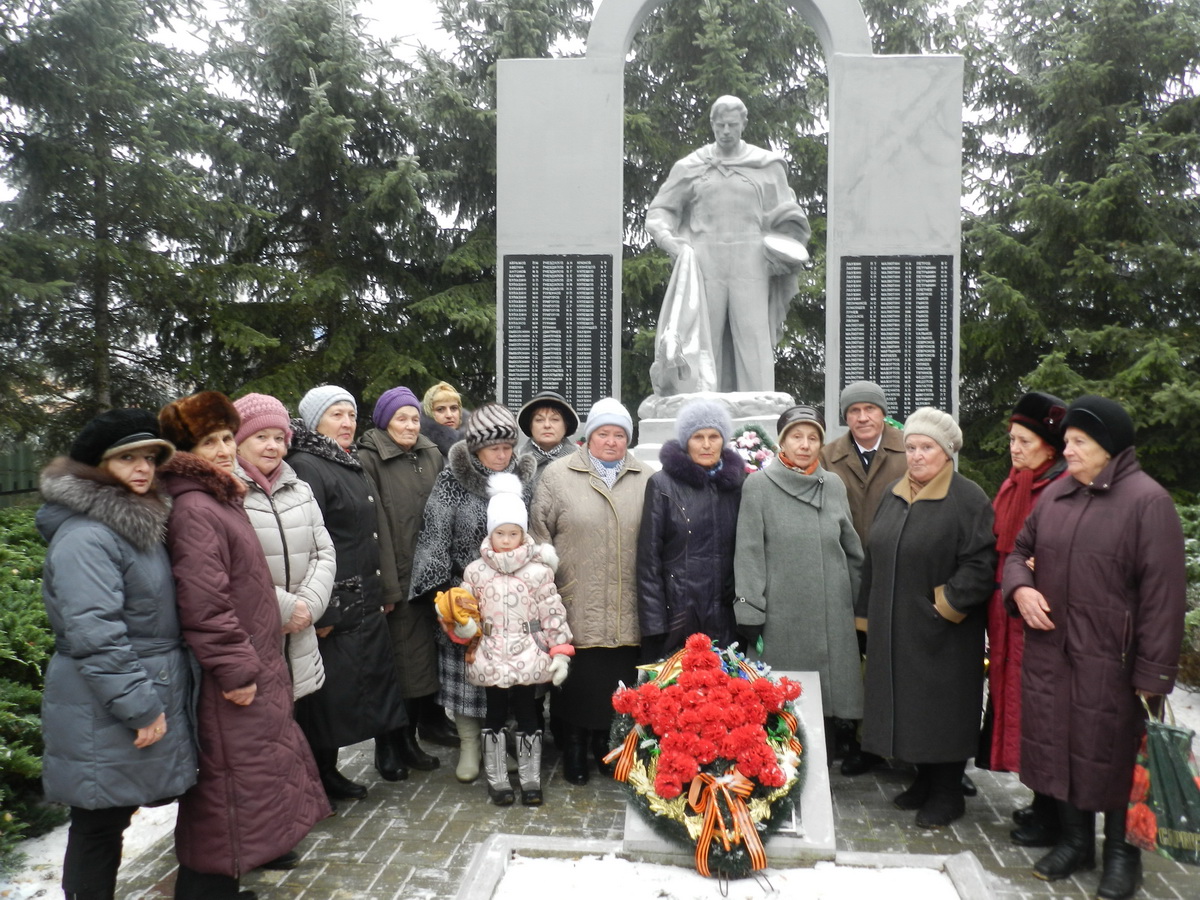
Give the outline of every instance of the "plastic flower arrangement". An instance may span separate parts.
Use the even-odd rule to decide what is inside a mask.
[[[799,802],[804,774],[800,726],[792,706],[802,687],[786,678],[772,679],[766,666],[750,663],[734,650],[716,650],[707,635],[693,633],[682,650],[656,665],[643,667],[649,679],[635,688],[622,687],[614,695],[613,750],[605,760],[614,763],[614,777],[628,785],[634,805],[663,836],[695,848],[695,866],[702,875],[741,877],[766,866],[763,837],[779,828]]]
[[[742,458],[747,472],[751,473],[764,468],[776,458],[777,447],[758,424],[750,423],[738,429],[733,435],[732,446]]]

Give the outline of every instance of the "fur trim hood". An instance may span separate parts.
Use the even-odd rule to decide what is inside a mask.
[[[178,452],[169,462],[159,469],[165,490],[174,498],[193,489],[211,494],[220,502],[233,505],[241,505],[247,486],[232,472],[227,474],[200,457],[188,452]]]
[[[139,550],[148,550],[164,540],[172,499],[159,493],[156,485],[146,494],[136,494],[108,472],[65,457],[59,457],[52,461],[41,474],[40,490],[47,503],[37,514],[37,526],[48,542],[61,525],[73,515],[86,516],[108,527]]]
[[[353,453],[345,451],[332,439],[308,427],[302,419],[296,417],[291,423],[293,430],[293,439],[288,453],[303,452],[308,453],[318,458],[353,469],[362,470],[361,463]]]
[[[447,463],[452,475],[467,492],[480,498],[486,502],[489,498],[488,487],[488,479],[493,473],[485,468],[467,448],[465,441],[459,441],[450,448]],[[514,456],[512,462],[504,471],[516,474],[523,485],[530,485],[537,471],[537,460],[531,456]]]
[[[742,484],[746,476],[744,463],[737,451],[727,446],[722,451],[722,467],[714,476],[710,476],[708,471],[693,461],[678,440],[672,439],[664,443],[659,454],[662,470],[671,478],[692,487],[701,488],[711,482],[720,491],[736,491]]]

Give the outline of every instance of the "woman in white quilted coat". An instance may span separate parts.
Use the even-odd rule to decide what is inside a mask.
[[[307,482],[301,480],[284,460],[292,435],[288,411],[277,398],[261,394],[248,394],[233,403],[243,420],[237,434],[237,474],[248,488],[243,505],[262,545],[274,583],[279,607],[294,700],[317,691],[326,679],[314,626],[324,613],[330,601],[336,570],[335,552],[320,509]]]

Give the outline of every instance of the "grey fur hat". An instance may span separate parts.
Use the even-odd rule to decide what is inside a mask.
[[[680,409],[676,421],[676,437],[681,446],[686,446],[692,435],[701,429],[712,428],[720,433],[723,443],[728,444],[731,440],[733,429],[731,417],[723,404],[719,402],[701,398],[690,401]]]
[[[903,431],[904,438],[914,434],[928,436],[937,442],[951,459],[959,452],[963,443],[963,436],[959,425],[947,412],[931,407],[922,407],[913,411],[906,420]]]

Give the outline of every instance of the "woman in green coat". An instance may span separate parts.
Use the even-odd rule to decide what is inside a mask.
[[[777,423],[780,453],[775,463],[745,479],[739,511],[734,569],[737,598],[734,609],[739,631],[750,657],[759,656],[775,669],[818,671],[825,718],[861,719],[863,708],[863,689],[853,610],[863,553],[853,522],[845,488],[840,478],[820,467],[819,456],[824,437],[824,420],[815,408],[801,404],[784,412]]]

